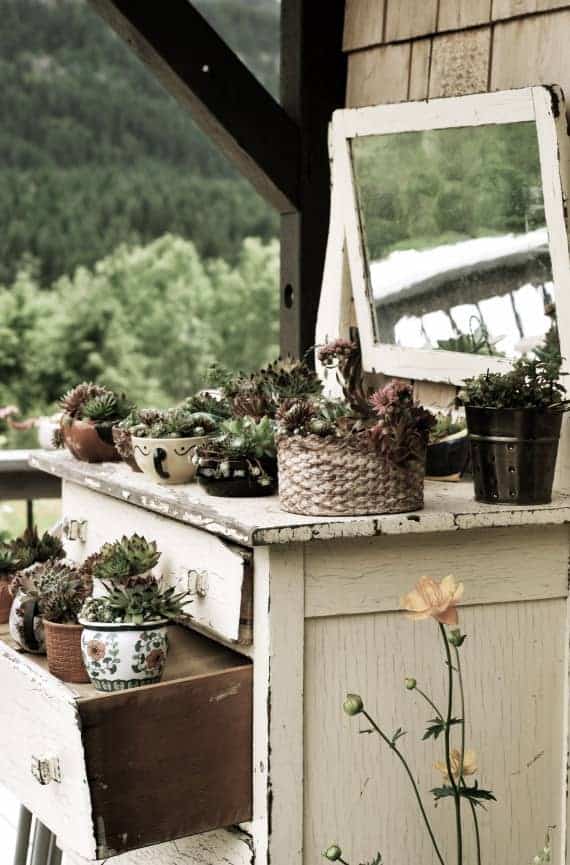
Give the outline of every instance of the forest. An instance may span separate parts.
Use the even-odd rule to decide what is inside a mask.
[[[269,359],[277,351],[277,217],[195,126],[191,118],[83,0],[0,0],[0,71],[2,75],[0,149],[0,203],[5,225],[0,237],[0,404],[16,403],[23,413],[50,410],[64,389],[84,377],[104,381],[127,390],[140,402],[167,404],[199,386],[205,367],[213,360],[247,368]],[[231,0],[198,0],[196,5],[269,89],[275,93],[278,81],[279,5],[273,0],[237,4]]]

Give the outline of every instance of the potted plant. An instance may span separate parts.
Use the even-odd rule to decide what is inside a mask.
[[[83,662],[81,648],[81,626],[78,622],[78,616],[84,601],[92,592],[92,577],[89,567],[78,567],[59,560],[50,560],[41,566],[33,578],[26,594],[27,600],[35,602],[36,613],[41,619],[43,626],[43,634],[49,669],[52,674],[66,682],[84,683],[89,681]]]
[[[179,407],[143,417],[141,422],[130,429],[134,458],[139,468],[152,479],[161,484],[175,484],[186,483],[194,479],[196,470],[191,458],[196,447],[207,441],[218,428],[220,420],[213,415],[201,412],[189,413]]]
[[[55,442],[64,444],[77,459],[92,463],[121,460],[113,442],[112,429],[117,423],[128,415],[132,407],[124,395],[116,393],[108,388],[92,383],[85,382],[68,391],[61,400],[60,404],[63,412],[60,424],[60,432]]]
[[[110,691],[124,690],[157,682],[162,678],[168,649],[167,626],[172,619],[181,614],[189,599],[188,592],[176,593],[174,588],[164,588],[152,572],[160,557],[156,544],[136,535],[103,546],[93,568],[93,575],[102,585],[105,594],[85,600],[78,620],[84,628],[82,639],[82,649],[85,666],[92,683],[97,690]]]
[[[40,538],[36,526],[25,530],[21,536],[9,542],[0,544],[0,623],[4,624],[10,621],[10,615],[13,607],[19,609],[22,599],[18,597],[18,591],[21,584],[25,581],[27,573],[35,563],[43,563],[51,559],[59,559],[65,557],[65,550],[60,540],[46,531]],[[17,640],[17,636],[11,635]]]
[[[246,497],[270,495],[277,490],[277,467],[274,423],[267,417],[257,420],[247,416],[225,421],[221,425],[219,435],[197,449],[194,456],[199,484],[211,495],[233,497]]]
[[[345,399],[337,403],[320,400],[289,400],[282,405],[278,415],[278,455],[281,506],[287,511],[312,515],[351,515],[371,513],[394,513],[422,508],[427,440],[434,421],[433,415],[414,401],[412,387],[404,382],[394,381],[369,396],[365,388],[359,349],[356,343],[340,339],[320,349],[319,359],[324,365],[337,367]]]
[[[468,469],[470,460],[469,444],[466,423],[463,417],[454,417],[450,412],[446,414],[437,414],[436,422],[430,433],[427,451],[426,466],[427,477],[459,480]]]
[[[126,417],[113,427],[112,432],[113,441],[116,449],[120,457],[133,471],[138,472],[142,471],[137,464],[134,454],[132,440],[132,430],[138,427],[148,427],[157,421],[161,415],[161,411],[154,409],[138,409],[134,408]]]
[[[470,442],[476,501],[489,503],[542,504],[550,502],[563,412],[569,408],[565,389],[558,380],[559,361],[541,361],[522,358],[514,363],[512,370],[506,373],[487,373],[467,381],[459,399],[465,410]]]

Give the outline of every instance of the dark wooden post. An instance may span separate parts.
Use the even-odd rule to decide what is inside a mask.
[[[301,157],[298,210],[281,214],[281,352],[300,356],[313,345],[329,222],[330,182],[328,147],[328,126],[333,110],[345,105],[346,61],[342,48],[345,0],[329,0],[324,4],[309,0],[282,0],[281,69],[281,103],[290,117],[297,121],[301,134]]]

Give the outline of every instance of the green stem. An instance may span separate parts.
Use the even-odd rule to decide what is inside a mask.
[[[459,651],[456,645],[454,648],[456,663],[456,668],[458,675],[460,694],[461,718],[461,769],[463,770],[464,763],[466,720],[464,686],[462,672],[461,661]],[[473,819],[476,842],[477,865],[481,865],[481,852],[480,835],[476,807],[471,800],[469,802]],[[467,786],[462,773],[460,783],[465,787]]]
[[[418,692],[435,712],[439,720],[444,723],[443,715],[435,704],[423,690],[416,686],[414,690]]]
[[[436,840],[428,817],[423,804],[416,782],[405,758],[398,748],[380,728],[377,724],[367,712],[363,709],[363,714],[374,729],[388,746],[396,755],[402,764],[411,783],[428,833],[438,859],[441,865],[445,865],[445,863]]]
[[[476,843],[477,861],[477,865],[481,865],[481,852],[480,835],[476,807],[470,799],[470,804],[473,820],[475,833]]]
[[[457,844],[457,865],[463,865],[463,847],[461,813],[461,799],[458,786],[454,777],[451,764],[451,744],[450,740],[451,726],[451,722],[453,714],[453,671],[450,648],[444,625],[440,623],[439,626],[444,644],[448,669],[448,700],[447,715],[445,727],[445,755],[448,777],[453,790],[453,794],[455,809]],[[462,772],[462,765],[460,768],[460,775]]]

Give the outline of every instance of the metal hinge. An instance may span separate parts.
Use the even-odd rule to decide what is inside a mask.
[[[73,541],[80,541],[85,542],[87,538],[87,520],[81,520],[66,518],[64,517],[62,529],[63,536],[68,540]]]
[[[46,758],[48,757],[39,758],[32,755],[31,769],[31,773],[36,780],[43,786],[53,783],[61,783],[62,778],[60,762],[58,758]]]

